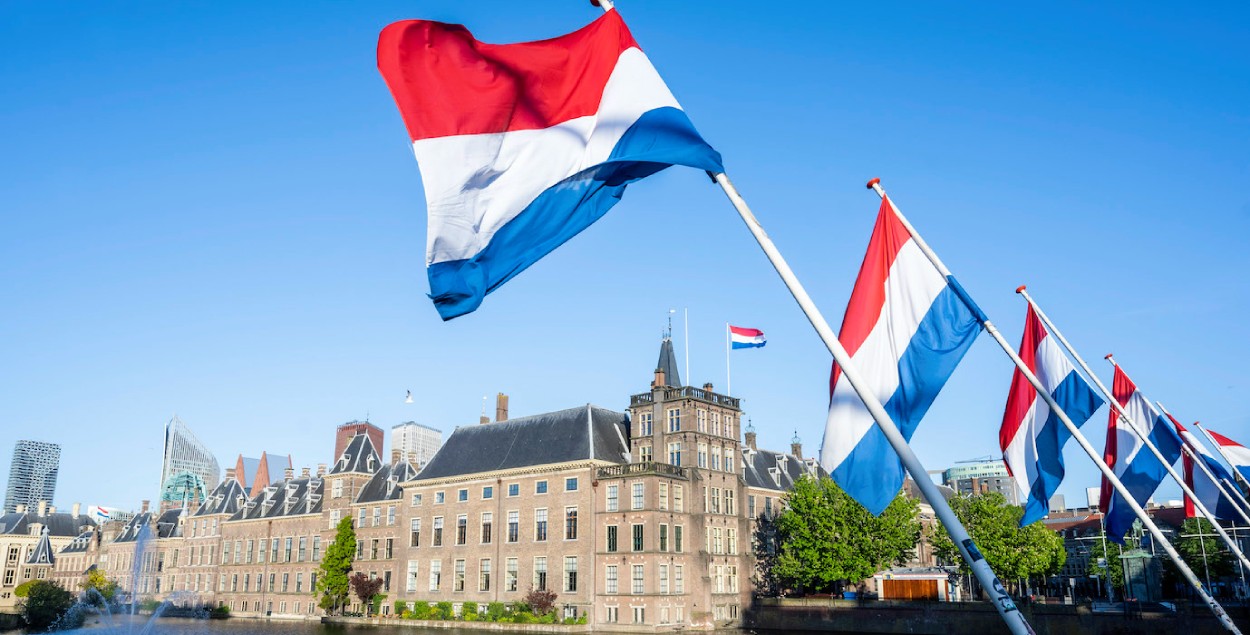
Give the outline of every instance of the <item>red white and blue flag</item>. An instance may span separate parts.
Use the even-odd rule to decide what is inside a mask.
[[[1071,434],[1018,367],[1014,373],[1000,431],[1000,445],[1005,463],[1019,490],[1028,495],[1020,525],[1025,526],[1043,518],[1049,511],[1049,501],[1060,485],[1065,473],[1062,451]],[[1018,355],[1075,425],[1082,426],[1104,402],[1080,375],[1047,331],[1030,303]]]
[[[751,328],[740,327],[729,325],[729,331],[732,349],[763,347],[766,343],[766,339],[762,330]]]
[[[1233,440],[1208,429],[1207,431],[1215,440],[1219,445],[1222,452],[1227,458],[1232,467],[1245,478],[1250,479],[1250,449],[1249,449]]]
[[[838,336],[858,371],[908,440],[951,373],[980,332],[984,316],[953,278],[941,274],[912,238],[885,197]],[[830,403],[820,460],[840,487],[875,515],[880,515],[900,491],[904,478],[902,463],[835,361],[830,378]]]
[[[1223,484],[1207,476],[1206,472],[1196,466],[1189,454],[1183,454],[1183,477],[1186,484],[1205,508],[1219,519],[1229,520],[1240,518],[1236,504],[1221,492],[1221,487],[1236,487],[1233,477],[1197,437],[1168,413],[1168,418],[1173,424],[1186,446],[1199,456],[1209,472]],[[1197,516],[1196,508],[1192,500],[1187,495],[1184,499],[1186,518]]]
[[[1110,410],[1104,460],[1139,505],[1144,507],[1168,473],[1165,467],[1133,431],[1129,423],[1114,408]],[[1171,466],[1181,454],[1181,440],[1165,418],[1159,414],[1117,364],[1111,392],[1123,409],[1125,414],[1151,441]],[[1105,527],[1108,538],[1120,544],[1136,518],[1136,514],[1129,505],[1113,488],[1108,480],[1103,476],[1100,497],[1100,507],[1105,517]]]
[[[419,20],[397,22],[384,28],[378,39],[378,66],[403,116],[420,169],[427,200],[428,228],[426,261],[433,302],[444,320],[474,311],[488,294],[600,218],[619,200],[628,184],[675,164],[722,173],[721,156],[705,143],[614,9],[576,32],[543,41],[501,45],[478,42],[464,26]]]

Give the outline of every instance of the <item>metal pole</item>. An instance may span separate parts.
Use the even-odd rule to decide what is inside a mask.
[[[1244,521],[1250,524],[1250,515],[1245,511],[1250,505],[1237,489],[1233,483],[1231,487],[1226,487],[1224,483],[1214,475],[1204,461],[1197,447],[1192,447],[1189,439],[1182,434],[1183,448],[1190,457],[1192,461],[1200,467],[1205,475],[1213,482],[1226,499],[1230,501]],[[1170,418],[1175,422],[1175,417],[1157,400],[1155,404]]]
[[[1222,539],[1239,559],[1249,566],[1250,562],[1220,525],[1214,514],[1209,511],[1188,485],[1183,477],[1177,473],[1136,421],[1132,420],[1119,403],[1110,389],[1103,383],[1026,290],[1023,284],[1016,290],[1033,309],[1045,325],[1069,353],[1108,400],[1109,405],[1128,426],[1129,430],[1140,439],[1145,446],[1149,449],[1165,468],[1174,481],[1179,484],[1184,494],[1192,500],[1196,509],[1216,527]],[[1115,365],[1111,354],[1105,357]],[[1182,439],[1182,448],[1186,447]]]
[[[730,351],[730,325],[726,321],[725,326],[726,375],[727,373],[726,393],[727,397],[732,395],[731,382]]]
[[[684,325],[684,334],[683,338],[685,353],[685,374],[687,385],[693,385],[694,381],[690,374],[689,336],[688,307],[683,309]]]
[[[983,323],[984,328],[999,345],[1037,392],[1038,396],[1044,400],[1099,469],[1177,565],[1178,569],[1191,585],[1199,590],[1204,601],[1226,629],[1232,632],[1241,633],[1219,603],[1203,590],[1200,582],[1174,549],[1166,540],[1161,532],[1098,453],[1028,367],[990,321],[986,318]],[[879,177],[868,181],[867,186],[888,202],[892,209],[918,246],[945,278],[953,279],[951,272],[924,241],[881,187]]]
[[[1222,458],[1225,460],[1234,476],[1235,481],[1238,477],[1250,488],[1250,482],[1242,475],[1218,442],[1199,422],[1193,423],[1210,441]]]

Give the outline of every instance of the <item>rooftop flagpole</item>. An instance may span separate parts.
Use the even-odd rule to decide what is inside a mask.
[[[1128,426],[1132,431],[1165,467],[1168,473],[1180,486],[1184,494],[1192,500],[1195,507],[1216,529],[1219,535],[1230,549],[1246,566],[1250,568],[1250,561],[1222,527],[1214,514],[1210,512],[1185,481],[1175,470],[1145,433],[1138,422],[1133,420],[1115,398],[1113,393],[1098,377],[1054,324],[1022,285],[1016,290],[1033,309],[1049,330],[1058,340],[1108,400],[1109,405]],[[1183,437],[1181,449],[1188,449]],[[1202,463],[1199,459],[1194,460],[1198,463]],[[1112,359],[1109,354],[1106,359]]]
[[[984,328],[999,345],[1033,387],[1039,396],[1057,416],[1073,437],[1151,533],[1155,543],[1159,544],[1176,564],[1178,568],[1226,629],[1231,632],[1240,634],[1239,630],[1218,602],[1206,592],[1196,577],[1165,537],[1094,448],[1019,356],[1015,350],[1003,337],[995,325],[986,318],[983,322]],[[943,276],[954,283],[954,278],[950,271],[927,244],[881,187],[879,178],[873,178],[866,185],[889,203],[892,209],[918,246]],[[961,292],[962,288],[956,283],[951,286]],[[964,291],[966,301],[971,302]]]

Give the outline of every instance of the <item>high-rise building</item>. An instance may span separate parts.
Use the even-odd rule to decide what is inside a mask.
[[[383,430],[367,421],[352,421],[338,426],[336,431],[335,460],[340,457],[354,437],[360,434],[368,435],[376,451],[381,455],[383,447],[384,435]]]
[[[185,500],[193,499],[202,501],[207,495],[208,491],[218,483],[221,472],[218,462],[214,456],[195,436],[189,428],[175,415],[166,426],[163,464],[161,480],[161,502],[166,503],[180,503]]]
[[[53,501],[59,469],[60,446],[56,444],[30,440],[19,440],[15,445],[5,496],[4,509],[5,513],[14,513],[18,505],[24,505],[29,509],[35,509],[41,501],[48,503]]]
[[[392,452],[400,452],[402,457],[413,463],[419,468],[424,466],[434,455],[442,444],[442,431],[435,428],[410,421],[394,426],[391,433]]]

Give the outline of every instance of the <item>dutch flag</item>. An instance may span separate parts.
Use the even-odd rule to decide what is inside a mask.
[[[732,349],[763,347],[766,343],[766,339],[762,330],[752,328],[740,327],[729,325],[729,331]]]
[[[1018,368],[1014,373],[1000,431],[1000,445],[1005,463],[1019,490],[1028,496],[1019,526],[1025,526],[1043,518],[1048,512],[1050,499],[1059,487],[1065,473],[1062,451],[1071,434]],[[1046,330],[1030,303],[1018,355],[1075,425],[1082,426],[1103,403],[1079,374]]]
[[[1187,454],[1183,454],[1183,474],[1186,484],[1208,511],[1219,519],[1230,520],[1240,518],[1236,504],[1221,492],[1220,485],[1209,477],[1205,471],[1195,468],[1194,460]],[[1173,424],[1185,444],[1202,459],[1203,463],[1215,478],[1225,482],[1227,487],[1235,487],[1234,478],[1207,449],[1193,433],[1188,430],[1169,414],[1168,418]],[[1192,499],[1185,497],[1185,511],[1187,519],[1196,516],[1196,509]]]
[[[1250,450],[1229,438],[1219,434],[1212,430],[1207,429],[1207,431],[1216,441],[1219,445],[1222,452],[1227,458],[1234,469],[1235,469],[1245,478],[1250,478]]]
[[[576,32],[544,41],[499,45],[478,42],[464,26],[417,20],[397,22],[384,28],[378,39],[378,66],[396,102],[411,139],[425,189],[428,219],[426,265],[434,303],[444,321],[474,311],[488,294],[600,218],[620,199],[627,184],[673,165],[684,165],[715,173],[723,172],[720,155],[705,143],[614,9]]]
[[[943,276],[914,241],[885,197],[843,321],[839,339],[905,438],[909,439],[951,373],[980,332],[984,316],[952,277]],[[900,460],[835,362],[830,378],[830,403],[820,460],[840,487],[875,515],[882,513],[903,485],[904,471]]]

